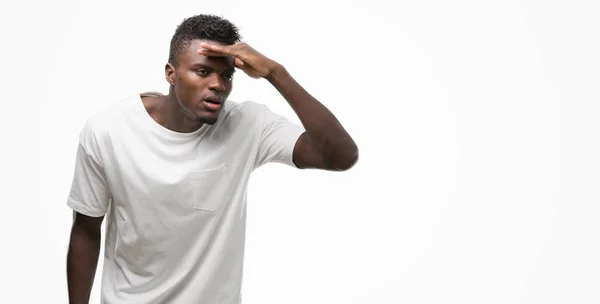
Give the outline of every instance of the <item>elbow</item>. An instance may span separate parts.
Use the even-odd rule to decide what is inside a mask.
[[[341,145],[334,149],[332,149],[335,153],[328,153],[328,157],[325,157],[327,166],[330,170],[337,171],[345,171],[349,170],[355,166],[358,161],[359,157],[359,151],[357,145],[353,141],[349,141],[348,143]]]
[[[358,156],[358,149],[356,149],[354,154],[352,154],[346,158],[342,159],[335,169],[338,171],[347,171],[354,167],[358,161],[359,157]]]

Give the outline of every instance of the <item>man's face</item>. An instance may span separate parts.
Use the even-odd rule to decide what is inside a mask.
[[[203,123],[213,125],[217,120],[225,101],[231,92],[232,88],[232,79],[235,69],[232,57],[209,57],[196,53],[201,48],[200,44],[201,40],[193,40],[187,48],[176,58],[177,62],[176,66],[168,64],[166,68],[166,73],[167,79],[174,88],[175,96],[179,102],[186,116]],[[204,41],[210,43],[223,45],[214,41]]]

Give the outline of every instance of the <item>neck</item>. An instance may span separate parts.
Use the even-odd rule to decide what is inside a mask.
[[[193,114],[188,112],[187,109],[183,108],[171,90],[168,95],[157,98],[156,106],[154,111],[154,115],[150,114],[157,122],[166,128],[176,132],[185,133],[193,132],[199,129],[204,124],[192,117]]]

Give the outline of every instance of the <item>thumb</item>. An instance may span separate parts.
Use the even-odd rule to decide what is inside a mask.
[[[240,69],[242,69],[244,65],[244,62],[240,59],[236,57],[235,56],[234,63],[235,67],[236,67]]]

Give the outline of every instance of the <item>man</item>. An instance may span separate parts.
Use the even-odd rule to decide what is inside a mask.
[[[237,28],[227,20],[211,15],[199,15],[185,19],[178,27],[171,41],[169,59],[165,69],[166,79],[170,86],[168,95],[149,93],[132,96],[92,116],[86,123],[80,135],[74,177],[67,204],[75,211],[67,259],[68,290],[70,303],[88,303],[98,260],[101,237],[101,222],[107,217],[104,263],[101,292],[102,303],[239,303],[242,277],[246,211],[246,186],[253,170],[269,162],[277,162],[300,168],[311,168],[340,171],[350,169],[358,160],[358,150],[355,143],[328,109],[303,89],[290,75],[282,65],[264,56],[240,40]],[[259,103],[227,101],[232,88],[232,78],[237,68],[253,78],[264,78],[277,89],[299,117],[302,126],[291,123]]]

